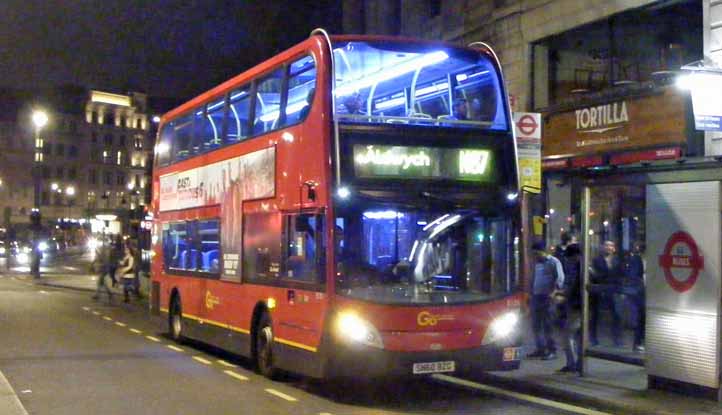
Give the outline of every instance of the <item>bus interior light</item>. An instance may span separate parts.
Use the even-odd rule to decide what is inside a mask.
[[[336,330],[340,338],[344,340],[363,344],[377,348],[383,348],[383,343],[379,333],[376,328],[353,312],[346,311],[339,314],[337,319]]]
[[[391,67],[384,67],[374,73],[344,83],[335,89],[336,96],[345,96],[357,91],[385,81],[393,79],[410,72],[416,71],[426,66],[439,63],[449,58],[448,54],[442,51],[438,51],[422,55],[417,58],[411,59]]]

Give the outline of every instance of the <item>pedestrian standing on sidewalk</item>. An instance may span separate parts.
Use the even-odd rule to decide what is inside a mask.
[[[561,248],[556,249],[556,254],[562,265],[564,272],[564,289],[556,295],[559,311],[559,326],[562,345],[565,353],[566,364],[558,371],[562,373],[571,372],[581,372],[582,341],[582,320],[581,309],[582,305],[581,288],[582,282],[580,276],[581,253],[575,238],[563,234]]]
[[[616,347],[622,347],[622,334],[621,317],[615,300],[621,292],[623,271],[619,260],[616,255],[616,245],[613,241],[607,240],[602,244],[602,251],[592,262],[591,276],[592,288],[590,295],[590,325],[589,332],[591,345],[594,346],[598,344],[597,328],[601,310],[606,308],[610,310],[611,316],[611,330],[613,342]]]
[[[97,283],[96,291],[92,298],[98,300],[103,289],[105,290],[108,296],[108,302],[111,303],[113,294],[108,284],[115,286],[114,273],[118,262],[113,262],[112,255],[113,246],[109,242],[103,241],[96,250],[95,257],[91,266],[92,267],[96,264],[100,264],[100,268]],[[105,281],[107,276],[109,281]]]
[[[135,269],[134,265],[135,261],[130,247],[126,244],[124,247],[124,254],[119,263],[118,273],[122,281],[124,297],[124,302],[127,303],[130,301],[130,293],[134,291]]]
[[[634,317],[635,324],[633,346],[635,352],[644,352],[644,334],[646,321],[645,265],[642,256],[644,249],[644,244],[640,241],[636,241],[633,245],[632,250],[624,264],[624,280],[623,291],[631,300],[634,305],[635,316]]]
[[[562,290],[564,282],[564,273],[560,261],[547,253],[543,242],[539,241],[531,245],[535,257],[534,270],[530,289],[531,295],[530,306],[531,310],[532,326],[536,344],[536,350],[527,357],[549,360],[556,358],[556,347],[553,336],[552,329],[552,294],[557,290]]]

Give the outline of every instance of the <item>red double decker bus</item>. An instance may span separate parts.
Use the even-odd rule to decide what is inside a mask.
[[[159,129],[153,183],[154,218],[151,311],[167,315],[167,328],[173,339],[194,338],[254,359],[260,372],[271,377],[280,369],[315,377],[408,375],[479,370],[509,370],[519,367],[520,249],[520,215],[515,141],[499,63],[491,50],[483,44],[466,48],[443,43],[389,37],[329,36],[318,30],[307,40],[220,85],[164,115]]]

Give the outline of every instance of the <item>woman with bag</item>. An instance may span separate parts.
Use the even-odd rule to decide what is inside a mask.
[[[120,261],[119,264],[118,274],[120,274],[123,286],[124,298],[124,302],[128,304],[130,297],[130,292],[134,290],[134,281],[135,277],[134,270],[134,258],[131,250],[129,246],[125,244],[123,257]]]

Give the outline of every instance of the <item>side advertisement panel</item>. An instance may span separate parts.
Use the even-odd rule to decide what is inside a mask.
[[[275,146],[205,166],[160,177],[159,211],[161,212],[215,205],[221,205],[221,243],[224,279],[240,280],[240,268],[242,247],[243,213],[243,201],[273,197],[275,193]]]

